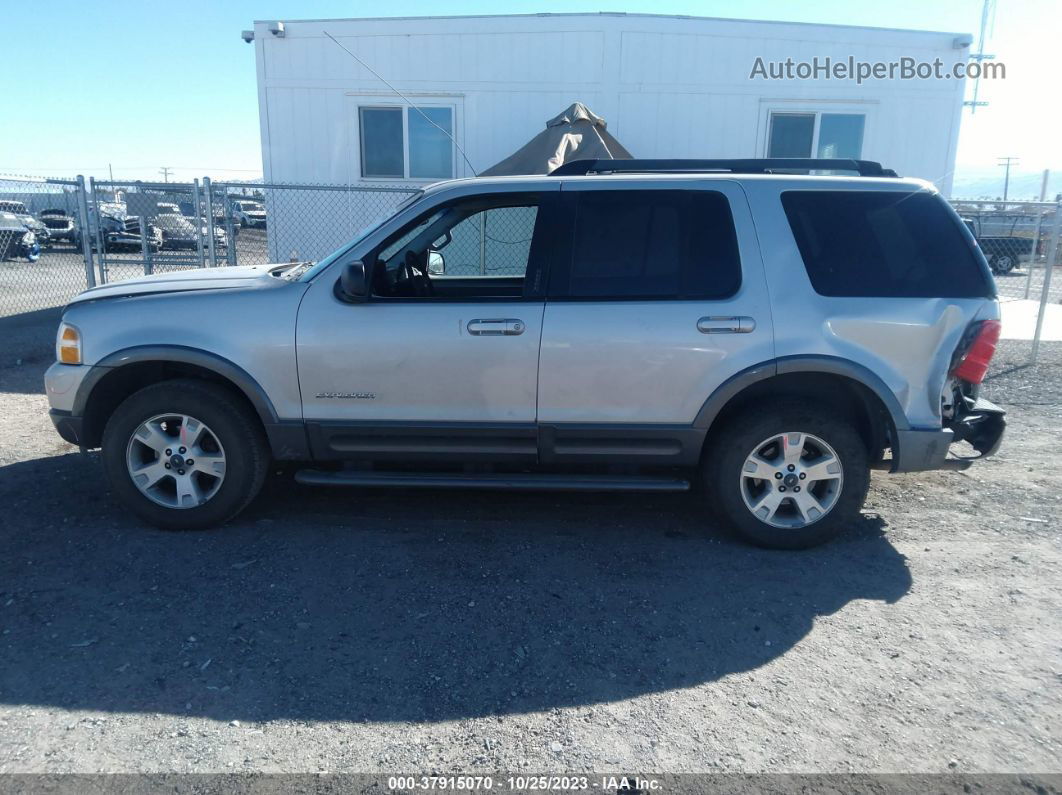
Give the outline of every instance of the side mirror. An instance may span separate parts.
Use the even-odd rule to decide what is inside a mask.
[[[428,255],[428,274],[431,276],[439,276],[445,274],[445,260],[442,254],[436,251],[429,250]]]
[[[364,263],[359,260],[347,264],[342,270],[339,283],[340,298],[351,303],[363,302],[367,300],[369,292],[367,273]]]

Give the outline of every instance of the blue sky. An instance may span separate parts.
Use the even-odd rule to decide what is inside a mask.
[[[481,0],[305,0],[282,2],[275,0],[140,0],[50,0],[46,3],[4,3],[4,62],[8,65],[4,120],[0,125],[0,172],[52,176],[80,173],[103,176],[112,164],[116,178],[156,179],[160,166],[171,166],[177,179],[196,176],[251,177],[261,174],[254,50],[239,38],[255,19],[279,19],[450,14],[615,11],[682,14],[925,29],[977,33],[981,12],[981,0],[889,0],[883,3],[846,0],[612,0],[608,1],[514,0],[504,3]],[[982,81],[982,98],[992,104],[964,117],[957,171],[993,170],[998,155],[1020,156],[1022,170],[1062,169],[1062,151],[1059,146],[1058,65],[1051,54],[1062,26],[1062,4],[1054,0],[1000,0],[987,49],[1008,65],[1007,81]]]

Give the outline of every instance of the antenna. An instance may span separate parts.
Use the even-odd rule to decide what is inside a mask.
[[[461,146],[457,142],[453,135],[428,117],[423,111],[414,104],[394,86],[368,64],[340,42],[327,31],[323,31],[324,35],[330,39],[382,82],[405,102],[411,108],[415,110],[430,124],[439,130],[449,138],[462,157],[475,177],[479,176]]]

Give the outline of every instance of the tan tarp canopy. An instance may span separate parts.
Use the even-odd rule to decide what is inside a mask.
[[[632,155],[611,135],[607,132],[605,120],[593,113],[582,103],[577,102],[546,123],[546,129],[513,154],[480,174],[486,176],[546,174],[566,162],[584,159],[632,159]]]

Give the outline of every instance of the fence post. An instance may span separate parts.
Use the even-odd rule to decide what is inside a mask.
[[[77,184],[76,193],[80,232],[79,236],[84,260],[87,288],[91,288],[96,286],[95,270],[93,260],[91,241],[89,236],[90,232],[85,180],[84,175],[77,175],[76,180]]]
[[[213,201],[211,181],[209,177],[204,177],[203,182],[205,194],[206,210],[206,221],[207,239],[210,267],[217,267],[216,248],[214,229]]]
[[[148,241],[148,227],[146,219],[142,213],[139,217],[139,229],[141,240],[141,245],[144,268],[144,275],[151,275],[153,271],[150,252],[150,247]]]
[[[226,253],[226,261],[228,266],[234,266],[237,264],[236,255],[236,240],[235,229],[232,218],[231,207],[231,202],[228,195],[228,187],[222,184],[221,188],[223,215],[225,222],[225,231],[227,244]]]
[[[201,267],[205,266],[204,252],[202,242],[202,217],[200,203],[199,179],[197,178],[193,180],[193,198],[195,210],[196,236],[198,257]]]
[[[1046,311],[1046,307],[1050,300],[1050,287],[1054,265],[1057,257],[1060,237],[1062,230],[1062,202],[1056,202],[1053,229],[1045,262],[1045,273],[1033,342],[1030,363],[1035,364],[1037,359],[1043,323]]]
[[[92,194],[93,208],[95,212],[96,224],[95,236],[97,244],[96,249],[99,272],[99,277],[100,284],[107,284],[108,278],[106,260],[105,235],[101,215],[100,215],[98,198],[96,192],[95,182],[93,177],[89,177],[89,190]]]
[[[1029,299],[1031,288],[1031,282],[1037,259],[1037,251],[1040,240],[1043,217],[1045,213],[1045,207],[1038,207],[1036,226],[1033,239],[1033,247],[1029,262],[1024,292],[1024,298]]]

